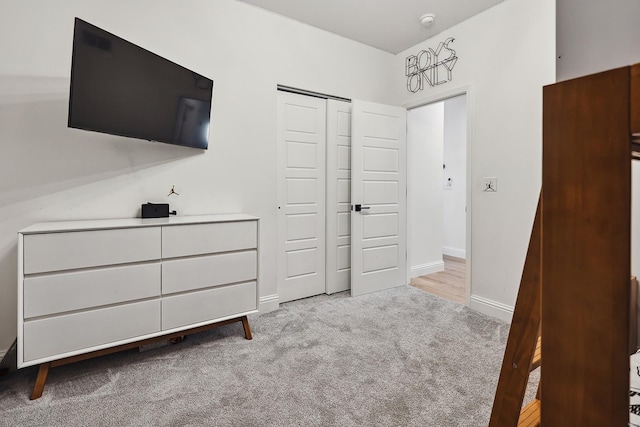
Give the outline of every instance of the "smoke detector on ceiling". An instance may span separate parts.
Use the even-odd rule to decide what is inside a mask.
[[[424,27],[428,27],[432,25],[435,20],[435,15],[433,14],[425,14],[420,17],[420,22]]]

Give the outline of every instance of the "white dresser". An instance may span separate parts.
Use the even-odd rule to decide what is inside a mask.
[[[156,219],[127,219],[39,223],[19,231],[18,254],[18,368],[35,365],[170,334],[244,316],[257,311],[258,245],[258,218],[240,214],[230,215],[191,216]]]

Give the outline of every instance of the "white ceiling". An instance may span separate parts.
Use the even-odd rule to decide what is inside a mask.
[[[395,54],[428,39],[449,28],[505,0],[238,0],[307,24],[383,50]],[[418,19],[426,13],[436,14],[436,21],[428,28],[423,28]]]

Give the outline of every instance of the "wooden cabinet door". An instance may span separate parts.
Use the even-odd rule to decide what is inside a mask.
[[[637,145],[633,148],[638,152],[640,152],[640,63],[631,66],[631,111],[631,132],[633,136],[633,142]]]

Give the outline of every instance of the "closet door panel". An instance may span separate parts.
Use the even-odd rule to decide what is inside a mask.
[[[350,289],[351,269],[351,231],[350,227],[351,217],[351,103],[333,100],[327,100],[327,227],[326,292],[329,294]]]
[[[326,101],[322,99],[278,91],[278,98],[278,231],[277,277],[279,300],[283,302],[325,293],[325,215]]]

